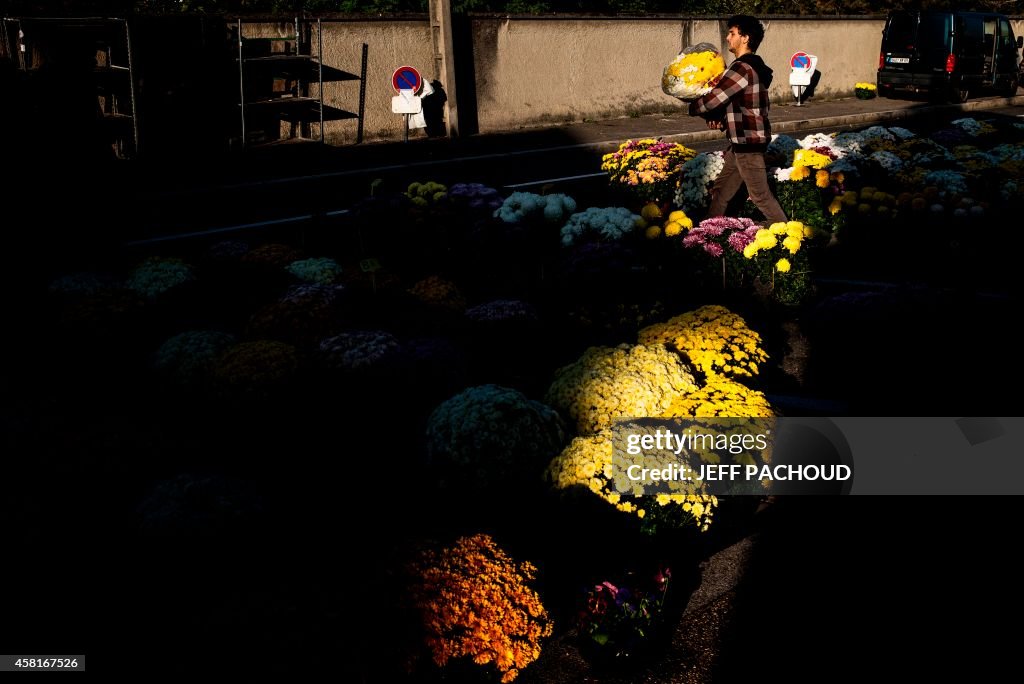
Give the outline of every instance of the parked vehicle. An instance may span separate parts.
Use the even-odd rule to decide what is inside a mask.
[[[1015,94],[1021,79],[1019,50],[1024,46],[1024,37],[1015,37],[1007,15],[985,12],[938,11],[893,11],[887,18],[883,33],[877,73],[877,84],[879,95],[892,98],[898,91],[927,92],[936,99],[964,102],[971,96],[989,93],[1011,96]]]

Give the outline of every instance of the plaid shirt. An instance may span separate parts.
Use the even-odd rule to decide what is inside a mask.
[[[768,117],[769,104],[768,89],[772,79],[772,71],[755,55],[744,55],[734,60],[713,89],[690,105],[690,113],[711,120],[724,117],[724,124],[728,139],[735,145],[767,145],[771,139],[771,129]],[[764,74],[759,74],[755,65],[759,62]]]

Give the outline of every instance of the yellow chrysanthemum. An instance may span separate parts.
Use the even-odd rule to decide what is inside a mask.
[[[652,202],[645,204],[641,211],[641,216],[649,222],[662,217],[662,211],[658,204]]]
[[[689,219],[685,213],[681,210],[675,210],[670,213],[668,217],[668,221],[680,223],[682,225],[687,221],[689,221]],[[692,220],[691,223],[691,228],[692,226]]]
[[[816,169],[821,169],[832,163],[831,158],[813,150],[803,149],[799,149],[794,152],[794,167],[808,167]],[[802,178],[810,175],[808,171]]]
[[[632,482],[621,471],[624,464],[622,452],[616,455],[616,445],[624,444],[627,436],[645,432],[652,433],[658,428],[630,423],[623,423],[606,428],[591,436],[575,438],[565,450],[551,462],[544,477],[558,489],[566,489],[577,486],[583,486],[622,512],[645,518],[650,505],[643,507],[629,500],[623,500],[621,496],[643,496],[648,493],[643,487]],[[660,506],[678,505],[692,514],[700,529],[707,530],[718,502],[716,498],[703,493],[703,483],[692,481],[677,480],[663,482],[669,491],[657,493],[655,503]],[[668,450],[629,457],[628,463],[642,463],[645,468],[662,469],[680,457]],[[594,464],[596,472],[603,472],[606,466],[613,469],[609,474],[583,482],[577,474],[585,463]],[[698,514],[691,513],[695,504],[702,504]],[[613,461],[619,465],[612,468]],[[612,473],[617,473],[619,477],[613,477]]]
[[[776,270],[782,273],[790,272],[791,265],[788,259],[783,258],[779,259],[775,266]]]
[[[795,181],[799,181],[809,177],[811,172],[807,166],[794,166],[790,174],[790,180]]]
[[[696,383],[689,370],[678,357],[662,345],[622,345],[615,347],[591,347],[575,362],[556,371],[555,379],[545,397],[544,402],[568,416],[579,434],[588,434],[609,426],[615,419],[642,416],[656,417],[662,415],[676,393],[685,392],[695,389]]]
[[[667,345],[683,354],[704,374],[721,373],[732,376],[750,376],[758,373],[758,364],[768,359],[767,354],[761,347],[761,337],[749,328],[743,318],[718,305],[710,305],[675,317],[664,323],[656,324],[641,330],[638,336],[640,343],[646,345]],[[737,347],[740,353],[733,350],[733,346]]]

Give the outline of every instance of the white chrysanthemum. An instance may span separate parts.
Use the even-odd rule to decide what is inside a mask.
[[[846,154],[861,152],[866,139],[860,132],[852,131],[838,133],[833,140],[834,149],[841,150]]]
[[[1020,143],[1008,143],[999,145],[991,149],[989,153],[995,157],[1001,162],[1012,161],[1024,161],[1024,144]]]
[[[880,139],[888,141],[895,141],[895,136],[884,127],[875,125],[861,131],[860,132],[862,140],[867,140]]]
[[[932,151],[922,152],[913,155],[909,161],[909,165],[924,168],[928,168],[942,162],[950,162],[955,161],[954,154],[943,148],[938,148]]]
[[[963,194],[967,192],[967,184],[962,174],[954,171],[944,170],[932,171],[925,175],[924,182],[926,186],[934,186],[938,188],[940,195]]]
[[[891,152],[885,151],[878,151],[871,154],[870,158],[878,163],[889,173],[895,173],[899,171],[903,168],[904,162],[898,156]]]
[[[859,174],[859,164],[863,163],[864,157],[859,154],[849,154],[834,161],[825,168],[830,172],[835,173],[841,172],[845,174]]]
[[[830,148],[834,143],[834,138],[831,134],[817,133],[806,136],[797,142],[802,149],[812,149],[818,147],[825,147]]]
[[[1006,201],[1018,196],[1019,191],[1017,183],[1013,180],[1006,180],[1000,188],[1000,195],[1003,200]]]
[[[702,153],[684,163],[681,170],[681,182],[674,199],[675,206],[681,207],[688,213],[705,206],[710,196],[710,187],[718,176],[724,166],[724,153],[720,151]]]
[[[787,167],[785,168],[778,168],[774,169],[774,176],[777,181],[782,182],[790,181],[793,167]]]
[[[542,218],[549,223],[560,223],[576,209],[576,203],[574,199],[562,193],[557,193],[544,196],[526,192],[513,192],[493,214],[495,218],[500,218],[503,222],[511,224],[519,224],[525,220]]]
[[[964,132],[972,136],[978,136],[982,131],[982,124],[975,119],[970,117],[966,117],[952,121],[951,124],[959,128]]]
[[[573,214],[561,229],[562,245],[571,246],[580,240],[586,235],[592,238],[598,238],[604,241],[616,241],[633,232],[636,227],[640,217],[623,207],[612,207],[604,208],[590,207],[584,211]]]
[[[452,484],[491,485],[509,478],[532,479],[561,449],[565,441],[564,426],[556,411],[544,404],[530,399],[517,390],[490,384],[470,388],[447,400],[435,409],[429,418],[426,430],[426,452],[431,461],[445,471]]]

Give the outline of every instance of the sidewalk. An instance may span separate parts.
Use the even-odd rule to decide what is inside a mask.
[[[419,160],[425,157],[449,158],[479,154],[497,154],[563,146],[583,146],[614,150],[622,142],[630,138],[659,137],[675,142],[690,144],[725,139],[722,131],[708,130],[702,118],[688,116],[680,103],[680,113],[671,116],[653,115],[574,123],[548,127],[524,128],[517,131],[487,133],[456,139],[419,139],[404,143],[372,143],[361,147],[327,148],[329,154],[355,161],[367,155],[381,164],[386,160]],[[790,134],[812,128],[894,122],[941,113],[963,112],[963,116],[972,116],[974,112],[1010,105],[1024,105],[1024,94],[1011,98],[990,97],[961,104],[935,104],[922,100],[876,98],[869,100],[850,98],[807,102],[802,106],[787,103],[773,105],[770,112],[773,132]]]

